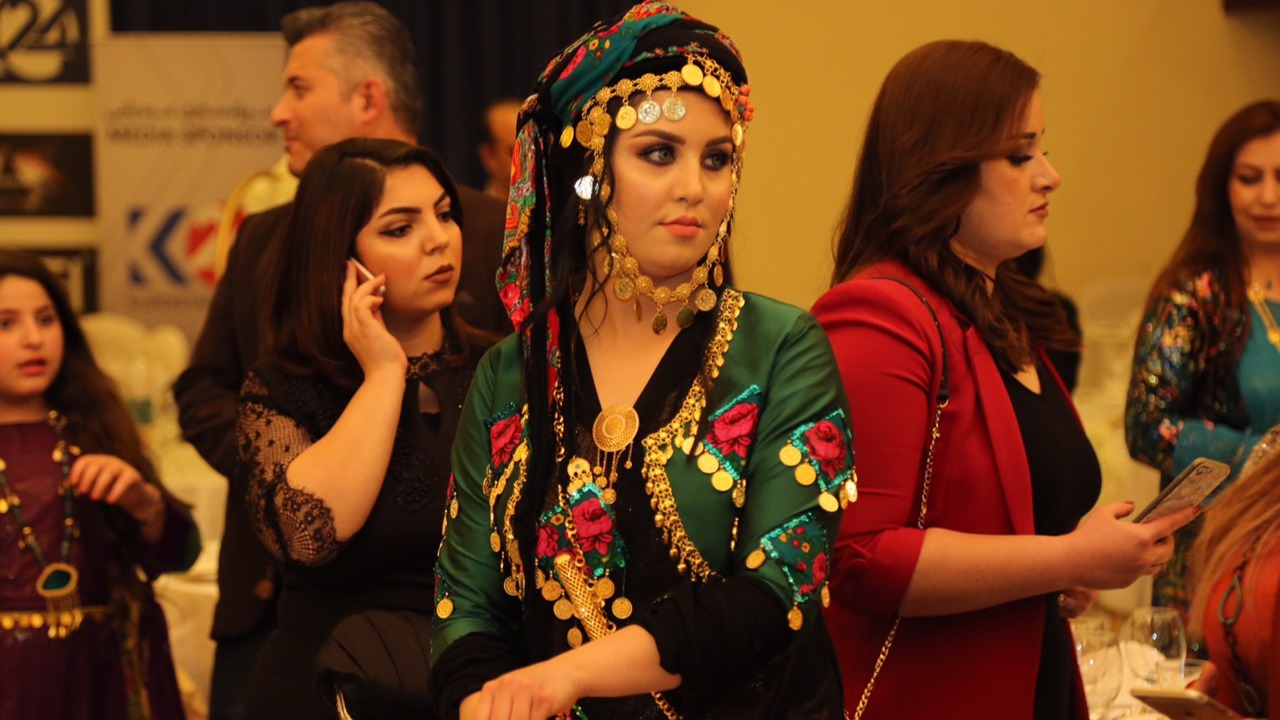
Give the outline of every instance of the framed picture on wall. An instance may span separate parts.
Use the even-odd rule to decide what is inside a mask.
[[[89,80],[87,0],[72,0],[8,1],[0,0],[0,84],[86,84]]]
[[[23,247],[17,248],[39,256],[50,270],[62,280],[67,290],[73,310],[78,314],[96,312],[99,307],[97,280],[97,250],[93,248],[75,248],[57,249]]]
[[[88,134],[16,134],[0,133],[0,217],[42,216],[90,217],[94,215],[92,136]]]

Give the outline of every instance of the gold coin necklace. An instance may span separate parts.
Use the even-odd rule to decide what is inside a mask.
[[[0,515],[11,514],[19,529],[18,550],[30,550],[42,569],[35,586],[36,591],[45,601],[48,612],[48,634],[51,639],[64,639],[81,624],[83,618],[78,593],[78,570],[69,563],[72,541],[80,535],[74,512],[74,493],[69,483],[69,474],[73,456],[80,455],[80,448],[67,445],[64,436],[66,419],[52,410],[48,416],[48,422],[55,432],[56,442],[51,458],[60,465],[63,480],[57,492],[63,499],[64,511],[63,534],[58,561],[49,562],[24,514],[21,501],[8,482],[6,462],[0,461]]]
[[[1269,342],[1280,352],[1280,328],[1267,302],[1264,290],[1259,283],[1255,282],[1250,284],[1247,292],[1248,298],[1254,306],[1263,322],[1266,332],[1266,336]]]
[[[625,450],[625,468],[632,469],[634,441],[639,428],[639,417],[634,408],[624,405],[613,405],[602,410],[594,421],[592,432],[594,442],[597,448],[595,465],[591,469],[594,481],[603,492],[604,501],[612,505],[616,500],[616,491],[614,487],[623,453]]]

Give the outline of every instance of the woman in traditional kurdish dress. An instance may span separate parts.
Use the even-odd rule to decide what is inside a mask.
[[[820,718],[841,716],[841,690],[821,614],[830,542],[854,487],[846,404],[828,342],[810,315],[730,286],[724,263],[747,126],[754,112],[739,54],[726,35],[668,6],[647,1],[591,30],[552,61],[521,111],[501,291],[519,332],[491,350],[477,371],[454,449],[454,484],[438,566],[431,689],[448,718]]]
[[[1162,487],[1199,456],[1231,463],[1237,470],[1265,430],[1280,422],[1280,274],[1280,101],[1261,101],[1243,108],[1226,121],[1214,136],[1196,183],[1196,205],[1190,225],[1177,249],[1153,285],[1138,335],[1125,416],[1126,434],[1132,456],[1160,470]],[[1186,576],[1189,548],[1198,531],[1198,522],[1179,533],[1176,556],[1155,579],[1153,603],[1175,607],[1186,614],[1191,591]]]
[[[161,487],[131,417],[113,382],[98,368],[62,285],[36,256],[0,250],[0,569],[0,717],[32,720],[180,720],[185,717],[176,682],[164,615],[155,601],[150,581],[162,571],[188,568],[199,550],[199,538],[187,511]]]
[[[252,371],[242,388],[237,437],[251,518],[266,548],[283,562],[278,624],[258,660],[247,689],[246,718],[334,718],[334,710],[316,690],[313,665],[321,645],[341,619],[372,609],[417,612],[428,618],[433,607],[432,549],[438,547],[449,472],[449,452],[462,403],[479,355],[477,338],[450,314],[462,258],[461,220],[456,187],[433,152],[394,140],[351,139],[317,152],[302,175],[287,233],[268,269],[277,290],[267,311],[266,361]]]
[[[1122,587],[1155,570],[1171,555],[1169,536],[1194,510],[1140,524],[1122,521],[1134,504],[1120,502],[1093,508],[1102,485],[1099,464],[1061,381],[1043,350],[1077,346],[1058,301],[1015,268],[1016,258],[1046,243],[1050,196],[1061,182],[1047,156],[1038,73],[1012,53],[984,43],[943,40],[912,50],[889,71],[872,111],[837,249],[834,285],[813,310],[830,336],[850,399],[862,491],[857,511],[846,514],[834,555],[829,622],[844,675],[847,707],[862,718],[979,720],[1078,720],[1089,717],[1066,619],[1086,610],[1096,589]]]

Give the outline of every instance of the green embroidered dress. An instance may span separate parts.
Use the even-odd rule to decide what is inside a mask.
[[[630,623],[640,623],[655,636],[664,668],[682,675],[684,686],[659,698],[582,699],[574,717],[828,718],[842,714],[839,678],[818,605],[825,599],[828,559],[844,507],[857,496],[846,401],[827,337],[808,313],[763,297],[725,288],[714,311],[703,313],[676,338],[635,405],[640,429],[631,448],[600,454],[589,423],[601,412],[580,340],[565,375],[564,401],[573,404],[579,427],[568,427],[560,476],[540,507],[533,548],[523,548],[511,523],[528,461],[518,336],[508,337],[481,360],[453,450],[454,477],[437,573],[432,679],[468,686],[465,695],[502,672],[553,656]]]

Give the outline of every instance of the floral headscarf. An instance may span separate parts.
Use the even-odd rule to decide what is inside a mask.
[[[552,186],[548,160],[581,151],[560,140],[583,120],[583,110],[605,86],[656,64],[679,63],[684,56],[696,53],[716,57],[722,65],[730,66],[742,82],[723,103],[735,119],[749,120],[753,113],[739,51],[727,35],[663,2],[647,1],[636,5],[617,19],[601,22],[551,60],[535,85],[534,93],[524,102],[518,121],[505,226],[503,261],[497,276],[498,291],[514,326],[522,336],[526,358],[533,351],[534,331],[526,324],[531,312],[553,292],[553,207],[575,190],[570,186]],[[547,393],[553,392],[560,367],[559,318],[554,307],[548,311],[545,336]]]

